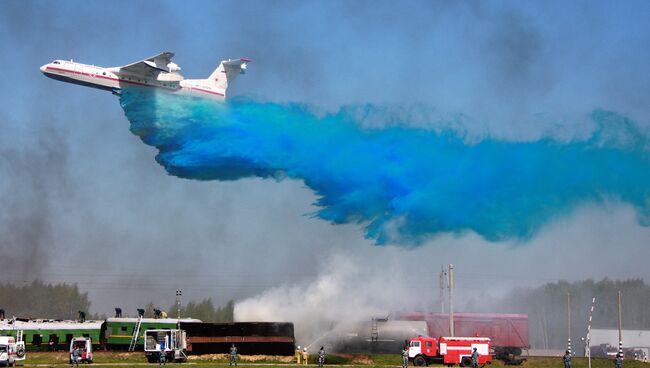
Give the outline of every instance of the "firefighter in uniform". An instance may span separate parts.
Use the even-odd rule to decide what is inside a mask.
[[[159,363],[159,367],[161,366],[165,366],[166,364],[166,355],[167,339],[165,338],[164,340],[160,342],[160,346]]]
[[[230,348],[230,366],[234,365],[237,366],[237,349],[233,343]]]
[[[404,347],[401,354],[402,356],[402,366],[403,368],[407,368],[408,366],[408,349],[405,347]]]
[[[302,355],[300,346],[297,346],[297,348],[295,352],[296,363],[299,364],[301,364],[301,357]]]
[[[614,363],[615,363],[615,368],[622,368],[623,360],[622,354],[620,353],[619,352],[616,356]]]
[[[325,355],[324,348],[322,345],[318,353],[318,366],[321,368],[323,367],[325,360]]]
[[[308,354],[307,349],[306,346],[303,350],[302,355],[302,359],[303,365],[307,365],[308,364],[309,356],[309,352]]]
[[[563,357],[564,367],[565,368],[571,368],[572,362],[571,354],[570,353],[568,349]]]
[[[478,365],[479,355],[477,351],[477,348],[474,348],[471,357],[472,363],[472,367],[474,368],[478,368]]]
[[[75,346],[71,354],[71,366],[72,368],[75,364],[77,368],[78,366],[79,368],[79,357],[80,355],[79,348]]]

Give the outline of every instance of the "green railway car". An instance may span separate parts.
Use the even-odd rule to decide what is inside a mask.
[[[102,338],[101,333],[104,321],[98,320],[91,320],[82,322],[66,320],[36,320],[20,319],[10,320],[0,320],[0,334],[17,337],[17,331],[23,331],[23,339],[26,349],[31,351],[53,349],[60,350],[62,349],[67,350],[70,343],[73,337],[87,337],[91,338],[93,345],[100,346]]]

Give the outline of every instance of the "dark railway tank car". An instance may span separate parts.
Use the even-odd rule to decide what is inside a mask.
[[[294,328],[293,323],[281,322],[245,322],[223,323],[185,323],[181,322],[180,327],[187,332],[188,346],[188,354],[199,354],[228,353],[231,345],[235,344],[240,354],[249,355],[280,355],[289,356],[294,354],[295,345]]]

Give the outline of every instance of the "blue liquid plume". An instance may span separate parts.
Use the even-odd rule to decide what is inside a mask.
[[[597,110],[589,115],[597,127],[588,138],[563,142],[549,138],[523,142],[486,138],[470,143],[454,130],[415,128],[405,122],[385,121],[381,128],[366,127],[358,120],[359,111],[374,110],[373,106],[345,107],[334,113],[316,115],[308,105],[263,103],[245,99],[236,99],[223,104],[207,100],[156,93],[129,88],[123,91],[119,101],[131,125],[131,131],[159,151],[156,160],[171,174],[182,178],[200,180],[235,180],[248,177],[300,179],[316,193],[318,210],[312,215],[335,224],[358,223],[365,227],[366,235],[378,244],[417,245],[441,233],[461,234],[471,230],[489,241],[527,240],[552,218],[569,214],[576,206],[586,203],[602,203],[612,199],[632,205],[637,211],[639,224],[650,225],[650,159],[648,139],[630,119],[612,112]]]

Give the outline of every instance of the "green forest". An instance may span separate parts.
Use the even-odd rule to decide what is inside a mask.
[[[27,318],[75,319],[78,318],[78,311],[88,312],[91,304],[86,293],[81,293],[76,284],[69,284],[65,283],[55,284],[47,284],[37,280],[29,284],[22,286],[0,283],[0,308],[5,310],[6,318],[18,317]],[[91,316],[87,314],[87,319]]]
[[[621,281],[604,279],[600,281],[589,280],[574,282],[562,281],[543,285],[535,288],[515,289],[506,295],[493,310],[503,313],[524,313],[529,315],[529,337],[531,346],[538,348],[562,349],[566,347],[568,331],[568,293],[570,297],[571,333],[574,346],[578,347],[580,339],[586,336],[588,318],[593,296],[596,298],[591,328],[614,329],[618,328],[617,293],[620,289],[622,296],[622,329],[641,330],[650,330],[650,286],[640,279],[632,279]]]
[[[80,292],[77,285],[65,283],[50,284],[39,281],[34,281],[23,286],[0,283],[0,309],[4,309],[6,318],[18,317],[23,318],[72,319],[79,318],[79,311],[84,311],[87,319],[103,319],[107,316],[93,313],[87,293]],[[230,300],[223,307],[215,307],[212,298],[207,298],[199,302],[191,301],[181,306],[181,316],[200,319],[205,322],[233,322],[234,301]],[[153,317],[156,306],[151,301],[145,308],[145,317]],[[175,303],[166,310],[170,318],[177,316],[177,307]]]
[[[233,322],[234,300],[228,301],[225,306],[219,307],[215,307],[211,298],[207,298],[199,302],[191,301],[181,307],[181,317],[189,317],[199,319],[205,322],[212,322],[216,323],[225,322]],[[168,316],[176,316],[177,312],[177,307],[174,305],[168,309]]]

